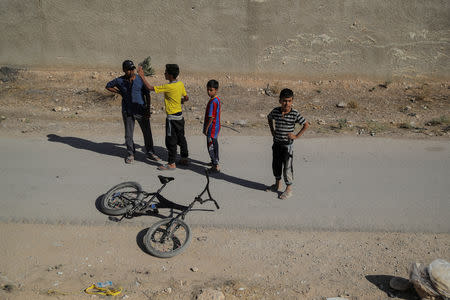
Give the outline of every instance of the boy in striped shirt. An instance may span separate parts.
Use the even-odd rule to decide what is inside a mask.
[[[303,135],[303,134],[309,126],[309,124],[301,114],[296,110],[292,108],[294,94],[292,90],[288,89],[283,89],[280,93],[279,102],[281,106],[275,108],[269,113],[268,118],[269,127],[273,138],[273,147],[272,145],[273,155],[272,168],[275,179],[275,184],[271,185],[267,190],[268,191],[278,192],[281,188],[281,176],[283,176],[286,186],[285,191],[279,195],[279,198],[283,200],[287,199],[292,196],[293,170],[293,141]],[[296,122],[303,126],[297,134],[293,134]]]
[[[221,101],[217,94],[219,86],[219,82],[213,79],[208,81],[207,86],[207,92],[210,99],[206,107],[204,121],[203,133],[207,138],[207,147],[211,160],[212,167],[208,170],[211,172],[220,172],[219,161],[219,156],[218,135],[220,131],[221,127],[220,121],[221,109]]]

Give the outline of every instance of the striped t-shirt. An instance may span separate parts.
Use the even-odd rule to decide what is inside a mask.
[[[278,143],[289,144],[293,142],[288,137],[288,133],[292,133],[294,130],[296,122],[302,125],[307,121],[305,119],[297,110],[293,109],[288,113],[283,116],[282,112],[281,107],[276,107],[269,113],[268,118],[270,121],[274,121],[274,143]]]
[[[216,96],[212,99],[210,99],[206,107],[205,114],[204,122],[204,126],[206,126],[208,122],[208,117],[214,118],[213,119],[211,124],[208,129],[207,127],[206,129],[208,138],[209,137],[218,139],[217,138],[221,128],[221,119],[220,121],[221,113],[221,102],[220,98]]]

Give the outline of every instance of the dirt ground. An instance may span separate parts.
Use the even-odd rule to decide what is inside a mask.
[[[394,81],[365,81],[358,79],[304,80],[297,78],[257,77],[249,75],[205,74],[186,74],[182,72],[179,77],[185,84],[190,100],[184,107],[187,133],[192,135],[201,134],[204,110],[207,99],[205,86],[208,79],[215,78],[220,84],[219,94],[222,100],[222,122],[226,127],[221,134],[230,135],[269,135],[266,116],[272,108],[278,105],[278,94],[283,87],[290,87],[295,93],[294,106],[303,114],[312,125],[308,131],[307,137],[350,135],[420,138],[448,138],[450,129],[450,86],[448,81],[405,79]],[[0,73],[0,134],[15,135],[29,135],[60,131],[82,134],[109,131],[122,132],[122,123],[120,111],[121,101],[120,97],[105,90],[105,84],[122,73],[109,70],[100,71],[88,70],[47,70],[37,69],[17,71],[3,67]],[[152,130],[161,132],[164,127],[163,95],[152,93]],[[162,72],[158,71],[156,75],[148,79],[153,84],[165,84]]]
[[[233,228],[193,227],[193,242],[185,253],[170,259],[155,258],[144,252],[140,243],[146,229],[120,224],[97,226],[54,224],[0,223],[0,299],[86,299],[104,297],[87,295],[83,290],[93,283],[110,280],[125,290],[117,297],[124,299],[205,299],[208,292],[220,292],[228,299],[325,299],[329,297],[343,297],[349,299],[418,299],[414,291],[397,292],[388,287],[391,276],[408,277],[409,266],[414,262],[428,263],[437,258],[450,259],[450,234],[381,232],[322,232]],[[299,78],[256,77],[248,75],[186,74],[182,72],[180,78],[184,83],[191,99],[184,108],[188,135],[200,135],[204,107],[207,100],[205,85],[208,79],[215,78],[220,82],[220,93],[223,103],[222,121],[225,126],[221,135],[268,135],[266,115],[277,103],[277,95],[284,86],[295,91],[295,106],[312,125],[305,135],[311,137],[344,136],[381,136],[393,138],[448,139],[450,127],[449,82],[421,79],[407,79],[387,81],[374,81],[354,79],[308,80]],[[19,70],[1,68],[0,76],[0,136],[38,136],[58,132],[75,136],[123,131],[120,110],[120,98],[104,90],[106,82],[121,74],[112,70],[47,70],[41,69]],[[152,127],[155,134],[163,134],[164,117],[162,96],[153,94]],[[160,71],[150,81],[155,84],[165,83]]]

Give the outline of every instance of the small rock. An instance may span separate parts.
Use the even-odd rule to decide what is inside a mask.
[[[57,112],[62,111],[63,108],[59,106],[55,107],[51,110]]]
[[[0,118],[2,119],[0,120],[5,120],[6,118],[7,117],[2,115]]]
[[[346,108],[347,106],[348,105],[344,102],[339,102],[339,103],[335,105],[339,108]]]
[[[207,239],[207,237],[205,236],[201,236],[203,237],[198,237],[197,240],[200,241],[206,241]]]
[[[189,269],[193,272],[197,272],[200,270],[196,267],[192,267]]]
[[[63,272],[57,272],[57,275],[63,275]]]
[[[3,286],[2,289],[8,292],[14,292],[12,291],[16,290],[16,286],[12,284],[7,284]]]
[[[317,122],[318,125],[324,125],[327,123],[322,119],[318,119]]]
[[[172,292],[172,291],[171,287],[168,287],[164,289],[164,292],[168,294],[171,294]]]
[[[238,125],[243,126],[247,125],[248,121],[246,120],[239,120],[237,123]]]
[[[206,288],[208,289],[202,289],[198,295],[196,297],[197,300],[223,300],[225,299],[225,295],[221,291],[212,289],[210,288]]]
[[[266,118],[268,116],[265,114],[260,114],[259,116],[262,118]]]

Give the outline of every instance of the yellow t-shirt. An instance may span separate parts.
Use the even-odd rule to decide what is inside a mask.
[[[181,98],[187,95],[184,85],[180,80],[175,82],[166,84],[159,86],[153,86],[156,93],[164,92],[166,114],[174,114],[182,111],[181,104]]]

